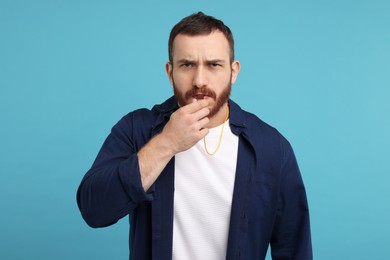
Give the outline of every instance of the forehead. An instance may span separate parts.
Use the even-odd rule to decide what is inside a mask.
[[[222,32],[218,31],[214,31],[207,35],[199,35],[193,36],[181,34],[178,34],[175,38],[173,42],[173,60],[184,59],[215,59],[228,60],[230,56],[230,49],[229,44],[225,36]]]

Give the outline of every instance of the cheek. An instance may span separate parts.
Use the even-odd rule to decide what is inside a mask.
[[[191,81],[189,75],[188,75],[181,73],[173,73],[172,76],[172,78],[175,84],[181,87],[186,87],[189,83],[191,86]]]
[[[212,85],[216,86],[216,91],[221,92],[227,87],[225,86],[231,85],[231,78],[230,74],[226,75],[226,74],[220,76],[214,80],[214,84]]]

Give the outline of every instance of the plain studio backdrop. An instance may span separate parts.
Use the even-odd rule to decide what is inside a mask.
[[[242,69],[231,96],[245,109],[251,111],[283,133],[293,145],[307,189],[311,216],[314,255],[317,260],[342,259],[384,259],[389,256],[390,235],[390,150],[390,1],[327,0],[311,1],[266,0],[250,1],[180,1],[36,0],[0,0],[0,259],[128,259],[128,219],[124,218],[116,225],[102,229],[91,229],[83,221],[76,205],[76,189],[113,125],[126,113],[140,107],[149,108],[171,96],[172,90],[163,68],[167,58],[167,42],[171,27],[182,18],[199,10],[221,19],[232,29],[236,42],[236,58],[241,61]]]

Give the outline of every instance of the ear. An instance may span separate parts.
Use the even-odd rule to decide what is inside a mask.
[[[234,61],[233,62],[231,66],[232,70],[231,84],[234,84],[240,71],[240,62],[236,60]]]
[[[170,82],[173,86],[173,75],[172,77],[173,70],[173,66],[171,62],[167,62],[165,66],[166,72],[168,76]]]

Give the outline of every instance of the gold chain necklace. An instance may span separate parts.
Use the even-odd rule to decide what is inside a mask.
[[[225,119],[223,123],[221,133],[220,135],[218,144],[215,150],[213,151],[215,152],[209,152],[208,148],[207,150],[206,137],[204,137],[204,147],[206,152],[209,156],[213,156],[219,149],[221,144],[224,131],[224,128],[225,124],[229,117],[229,113],[230,111],[229,108]]]

